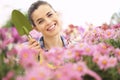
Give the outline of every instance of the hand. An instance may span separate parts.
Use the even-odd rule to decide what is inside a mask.
[[[29,48],[36,50],[39,54],[40,53],[42,49],[41,48],[39,42],[32,38],[30,38],[29,41]]]

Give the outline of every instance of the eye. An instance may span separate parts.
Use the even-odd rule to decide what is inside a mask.
[[[51,13],[47,15],[49,16],[47,17],[50,17],[54,14]]]
[[[44,22],[44,20],[40,20],[38,23],[40,24]]]

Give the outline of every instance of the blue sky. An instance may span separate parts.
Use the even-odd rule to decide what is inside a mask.
[[[105,22],[108,23],[109,23],[111,17],[113,13],[118,11],[120,8],[120,0],[45,0],[47,1],[58,11],[59,11],[63,20],[63,22],[64,26],[65,26],[72,23],[72,24],[79,25],[83,25],[84,27],[85,23],[91,23],[95,25],[100,25]],[[36,1],[38,0],[0,0],[1,5],[0,6],[0,28],[10,17],[11,13],[13,9],[19,9],[23,12],[26,12],[28,8],[32,2]]]

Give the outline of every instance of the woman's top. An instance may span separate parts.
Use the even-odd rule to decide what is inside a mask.
[[[45,49],[44,38],[42,36],[39,40],[40,45],[43,50],[47,51],[49,50]],[[64,37],[62,36],[61,35],[61,39],[63,43],[63,47],[67,48],[65,47],[67,47],[67,43]]]

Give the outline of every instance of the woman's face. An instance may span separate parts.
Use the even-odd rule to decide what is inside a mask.
[[[54,36],[60,33],[61,29],[61,19],[60,21],[59,16],[50,6],[46,5],[42,5],[38,7],[39,8],[35,10],[32,14],[32,18],[36,26],[34,27],[43,34],[43,36],[49,37]]]

